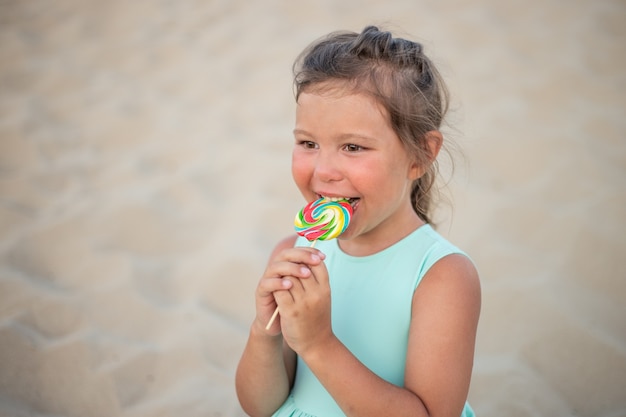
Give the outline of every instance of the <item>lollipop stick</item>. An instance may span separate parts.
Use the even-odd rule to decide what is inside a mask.
[[[269,330],[269,329],[273,323],[277,316],[279,312],[279,308],[277,306],[264,330]]]
[[[271,317],[268,323],[265,328],[265,330],[269,330],[269,329],[275,320],[279,312],[279,308],[277,306]],[[313,240],[310,246],[312,248],[314,247],[317,240]]]

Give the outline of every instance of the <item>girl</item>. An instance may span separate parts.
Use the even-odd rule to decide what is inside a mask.
[[[348,227],[338,239],[318,242],[314,249],[303,238],[289,237],[278,244],[256,289],[256,317],[237,370],[236,387],[242,408],[251,416],[440,416],[453,417],[474,415],[466,401],[472,368],[476,330],[480,307],[479,277],[471,261],[430,227],[430,193],[435,177],[435,159],[444,141],[439,129],[447,107],[447,91],[440,77],[420,45],[368,26],[362,33],[334,33],[308,47],[294,65],[297,108],[291,174],[307,202],[323,197],[348,199],[355,210]],[[264,329],[277,305],[281,315],[268,330]]]

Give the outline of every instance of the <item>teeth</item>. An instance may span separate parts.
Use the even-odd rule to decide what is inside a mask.
[[[355,204],[360,200],[359,198],[341,197],[331,197],[323,196],[318,194],[319,198],[321,198],[327,201],[332,202],[339,202],[343,201],[348,203],[349,204],[353,207],[353,210],[355,208]]]
[[[325,199],[332,202],[347,201],[351,200],[349,198],[341,197],[322,197]]]

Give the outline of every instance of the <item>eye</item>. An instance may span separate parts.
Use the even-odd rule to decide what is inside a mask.
[[[298,145],[306,149],[315,149],[317,148],[317,144],[315,142],[311,141],[303,140],[301,140],[297,142]]]
[[[362,151],[364,148],[362,146],[354,144],[348,144],[344,146],[344,149],[349,152],[355,152]]]

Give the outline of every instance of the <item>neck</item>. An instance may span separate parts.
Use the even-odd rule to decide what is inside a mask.
[[[344,239],[338,238],[338,244],[341,250],[345,253],[352,256],[360,257],[372,255],[381,251],[393,245],[406,237],[425,224],[414,212],[412,216],[406,218],[406,220],[392,228],[378,228],[348,240]]]

